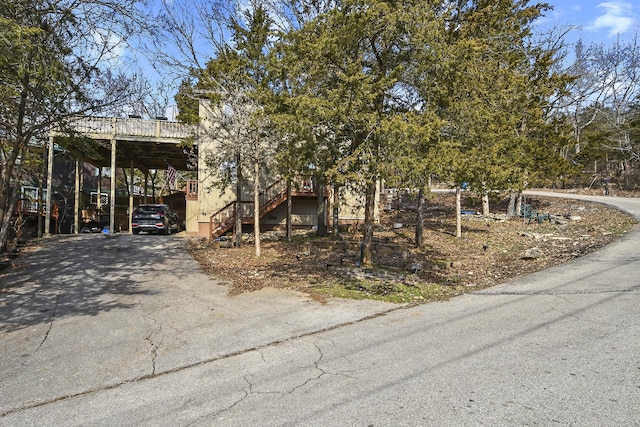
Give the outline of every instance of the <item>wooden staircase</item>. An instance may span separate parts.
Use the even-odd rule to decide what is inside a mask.
[[[217,211],[210,216],[210,239],[213,240],[223,235],[234,227],[236,220],[237,201],[233,201]],[[260,208],[259,213],[260,218],[262,218],[287,200],[287,190],[286,181],[281,179],[272,184],[259,195]],[[253,214],[254,212],[253,206],[254,202],[242,202],[241,222],[244,224],[252,224],[254,220]]]

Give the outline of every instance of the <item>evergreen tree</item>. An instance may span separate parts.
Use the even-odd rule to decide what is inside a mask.
[[[195,92],[195,88],[192,79],[194,78],[190,76],[182,80],[178,88],[178,90],[174,98],[178,109],[178,113],[176,117],[177,120],[184,123],[196,124],[199,120],[199,102]]]
[[[458,188],[464,182],[483,195],[494,190],[520,190],[525,187],[531,174],[541,163],[559,154],[556,146],[540,138],[550,134],[545,108],[551,95],[562,87],[567,80],[551,72],[557,53],[533,44],[531,38],[531,24],[548,7],[544,4],[529,5],[524,1],[474,1],[449,10],[447,20],[457,23],[447,33],[448,57],[445,61],[442,85],[445,89],[437,99],[438,113],[447,124],[443,132],[443,142],[436,147],[435,154],[440,161],[437,167],[438,175],[449,180]],[[459,214],[456,234],[461,234]]]
[[[298,30],[291,32],[288,39],[290,62],[298,64],[289,71],[287,79],[294,88],[289,104],[296,106],[296,117],[303,116],[324,136],[316,139],[316,152],[324,146],[332,165],[326,169],[326,177],[335,184],[345,183],[362,196],[365,214],[363,238],[365,264],[371,263],[376,185],[383,176],[382,160],[386,158],[393,145],[392,138],[398,133],[393,130],[396,125],[394,114],[398,107],[394,102],[394,93],[405,62],[407,50],[404,26],[410,17],[402,2],[349,0],[318,16]]]

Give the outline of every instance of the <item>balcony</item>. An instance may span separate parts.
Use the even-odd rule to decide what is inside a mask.
[[[119,118],[97,117],[81,117],[74,120],[72,123],[73,128],[78,132],[95,139],[108,139],[112,138],[128,140],[137,140],[151,138],[163,140],[181,140],[195,134],[196,126],[164,120],[148,120],[137,118]]]

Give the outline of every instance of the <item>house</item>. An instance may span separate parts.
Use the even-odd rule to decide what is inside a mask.
[[[55,131],[51,132],[49,144],[49,158],[53,157],[54,146],[64,143],[78,163],[89,163],[96,170],[128,170],[128,176],[133,176],[133,170],[143,171],[144,183],[130,179],[124,192],[117,187],[116,174],[109,174],[108,194],[99,188],[85,190],[102,196],[94,201],[100,205],[81,203],[83,173],[75,179],[73,232],[78,232],[86,218],[83,214],[97,207],[109,229],[118,232],[130,230],[130,215],[136,203],[148,202],[147,178],[152,171],[173,168],[179,172],[191,170],[197,174],[197,179],[180,180],[179,191],[162,197],[162,201],[168,202],[180,213],[184,212],[185,228],[189,236],[213,239],[233,230],[236,209],[241,209],[243,227],[249,230],[253,228],[253,188],[242,188],[241,204],[236,199],[236,192],[231,189],[219,190],[212,186],[215,174],[206,164],[206,156],[216,151],[216,141],[209,136],[216,120],[215,114],[205,99],[200,101],[201,123],[197,127],[163,119],[147,120],[137,117],[122,118],[80,117],[74,122],[75,130],[94,143],[80,147],[68,142],[68,136]],[[285,228],[287,215],[287,195],[291,194],[292,214],[292,227],[310,229],[317,226],[319,201],[324,200],[326,225],[330,226],[333,198],[329,188],[317,188],[310,177],[301,176],[294,182],[289,193],[285,182],[277,176],[266,176],[261,178],[260,217],[262,230]],[[353,195],[348,194],[341,200],[338,222],[362,222],[364,215],[361,202]],[[51,178],[54,172],[49,167],[46,206],[52,206]],[[47,209],[45,231],[50,229],[51,209]],[[186,147],[184,142],[187,138],[193,141],[193,147]],[[116,194],[128,194],[128,204]]]

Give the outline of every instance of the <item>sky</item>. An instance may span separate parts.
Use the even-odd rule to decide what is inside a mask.
[[[635,0],[633,2],[626,0],[595,1],[561,0],[546,0],[546,2],[553,6],[555,10],[547,12],[546,16],[540,20],[539,25],[550,26],[557,24],[562,25],[566,24],[577,27],[570,35],[575,39],[581,38],[589,43],[593,42],[607,44],[614,42],[619,37],[624,40],[631,39],[638,29],[640,24],[640,3]]]
[[[573,42],[581,38],[587,44],[593,43],[612,44],[619,38],[623,41],[630,41],[640,29],[640,2],[636,0],[611,0],[607,1],[599,0],[594,1],[584,0],[531,0],[531,3],[544,2],[548,3],[554,8],[537,21],[536,25],[542,31],[546,28],[551,28],[557,25],[564,26],[570,26],[574,28],[567,36],[567,42]],[[147,62],[149,77],[155,80],[160,71],[151,69]],[[167,116],[173,119],[176,113],[175,105],[171,105],[167,110]]]

